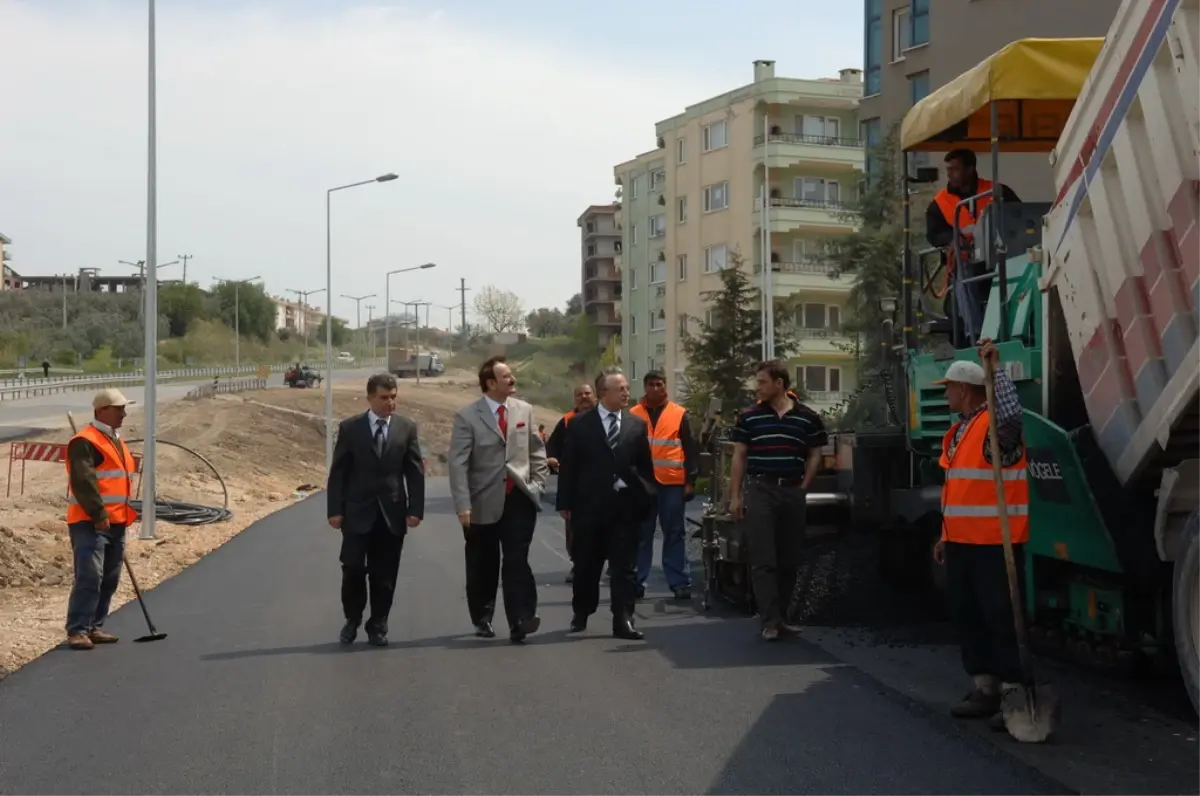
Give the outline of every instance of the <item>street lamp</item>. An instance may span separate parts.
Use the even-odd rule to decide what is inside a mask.
[[[307,360],[309,338],[307,308],[308,306],[308,296],[325,292],[325,288],[315,290],[303,291],[292,289],[286,289],[287,292],[291,292],[297,294],[301,300],[301,321],[303,328],[305,347],[305,360]],[[326,374],[328,380],[329,372],[327,369]],[[327,326],[331,324],[327,323]]]
[[[153,539],[155,535],[156,515],[156,388],[157,366],[157,280],[155,264],[157,255],[156,81],[155,0],[148,0],[148,37],[147,44],[148,66],[147,165],[147,193],[146,262],[154,270],[155,278],[147,282],[143,275],[144,327],[144,385],[143,394],[145,402],[144,435],[144,447],[142,467],[144,494],[140,539]]]
[[[326,317],[326,367],[325,390],[325,416],[326,466],[327,476],[331,469],[333,456],[333,415],[332,376],[333,361],[332,346],[332,276],[331,253],[331,197],[334,192],[378,182],[389,182],[398,179],[398,175],[390,172],[372,179],[343,185],[328,189],[326,195],[326,294],[328,299],[329,311]]]
[[[397,269],[387,272],[385,279],[385,316],[384,320],[385,336],[385,358],[390,357],[390,324],[391,304],[400,302],[394,302],[390,298],[390,277],[394,274],[434,268],[436,264],[431,262],[416,266]]]
[[[341,297],[356,301],[356,327],[359,331],[360,337],[362,333],[361,318],[361,302],[368,298],[373,298],[377,297],[377,294],[369,294],[357,297],[346,294],[341,294]],[[362,352],[360,348],[359,356],[362,356]]]
[[[453,356],[453,312],[461,308],[459,306],[449,305],[434,305],[440,309],[444,309],[448,311],[448,316],[447,337],[449,348],[448,355]]]
[[[260,276],[251,277],[239,280],[230,280],[222,279],[217,281],[230,283],[234,284],[235,288],[235,373],[240,373],[240,301],[239,297],[240,285],[244,283],[248,283],[261,278]]]

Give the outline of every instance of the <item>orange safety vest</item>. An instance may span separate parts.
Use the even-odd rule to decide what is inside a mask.
[[[958,208],[959,214],[958,228],[960,232],[974,225],[978,217],[993,200],[993,194],[975,200],[976,213],[974,216],[970,213],[968,205],[964,205]],[[949,192],[948,188],[944,188],[933,198],[947,223],[953,227],[955,208],[961,198]],[[976,193],[982,193],[991,189],[994,185],[991,181],[979,178]],[[969,233],[963,233],[964,237],[969,238],[974,237]]]
[[[128,525],[137,519],[136,511],[128,504],[132,493],[132,475],[136,470],[136,464],[124,441],[118,438],[116,446],[105,434],[93,425],[87,424],[73,437],[88,440],[101,454],[103,459],[95,471],[101,497],[106,508],[109,522],[114,525]],[[65,520],[69,524],[95,520],[78,503],[70,488],[70,461],[67,465],[68,479],[68,506]]]
[[[651,422],[648,411],[640,402],[630,410],[632,414],[644,420],[649,430],[648,437],[651,449],[656,481],[661,485],[672,486],[684,485],[686,481],[685,459],[680,432],[686,409],[669,400],[664,407],[657,424]]]
[[[1001,545],[1002,539],[993,468],[983,454],[989,426],[988,411],[984,410],[965,422],[967,426],[951,458],[948,452],[956,430],[963,421],[953,425],[943,438],[940,464],[947,474],[942,491],[943,541],[970,544]],[[1012,542],[1016,544],[1027,542],[1029,535],[1029,490],[1027,476],[1027,459],[1023,449],[1019,462],[1001,470]]]
[[[565,429],[569,424],[570,419],[576,415],[576,413],[573,409],[572,411],[565,414],[562,419]]]

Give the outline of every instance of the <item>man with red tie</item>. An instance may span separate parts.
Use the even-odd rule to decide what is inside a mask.
[[[477,637],[494,638],[492,623],[497,589],[501,582],[511,641],[518,644],[540,627],[535,580],[527,559],[548,474],[544,444],[536,429],[531,405],[516,398],[516,378],[502,356],[488,359],[477,372],[482,398],[457,412],[452,427],[448,460],[451,495],[464,532],[468,607]]]

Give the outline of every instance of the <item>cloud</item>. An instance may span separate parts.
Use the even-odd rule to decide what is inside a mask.
[[[324,189],[394,170],[401,180],[340,193],[334,196],[334,294],[378,292],[382,311],[385,270],[433,260],[439,268],[393,279],[393,297],[454,304],[460,276],[477,289],[490,282],[518,291],[529,307],[561,304],[579,288],[579,242],[575,219],[586,205],[613,197],[611,166],[653,145],[653,123],[714,90],[660,72],[650,77],[560,44],[470,27],[446,12],[422,13],[390,5],[348,5],[337,12],[290,14],[278,9],[158,3],[159,262],[190,252],[189,276],[206,285],[210,278],[262,274],[271,292],[324,286]],[[145,247],[146,23],[142,3],[0,0],[6,45],[0,49],[0,231],[13,238],[13,264],[20,273],[56,273],[87,266],[115,270],[117,259],[142,259]],[[354,303],[335,299],[335,312],[349,317]]]

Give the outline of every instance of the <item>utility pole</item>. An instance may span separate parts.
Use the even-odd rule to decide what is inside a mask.
[[[466,305],[465,294],[470,289],[465,286],[465,278],[460,278],[460,287],[457,289],[460,293],[461,331],[464,337],[463,345],[465,349],[467,338]]]
[[[376,336],[375,331],[373,328],[373,311],[376,305],[370,304],[366,305],[368,311],[368,329],[370,333],[371,343],[371,356],[373,360],[376,356]]]
[[[187,265],[189,260],[193,258],[193,255],[187,254],[182,255],[177,255],[178,260],[182,262],[182,281],[185,286],[187,283]]]
[[[361,312],[361,302],[368,298],[374,298],[378,294],[369,294],[357,297],[341,293],[341,297],[356,301],[356,327],[360,341],[362,337]],[[359,356],[363,355],[360,347]]]
[[[294,289],[287,289],[287,292],[291,292],[296,294],[300,297],[301,303],[301,322],[303,327],[305,346],[305,360],[308,356],[309,338],[307,304],[308,296],[318,294],[324,292],[326,288],[316,289],[317,290],[302,291]],[[328,378],[330,374],[326,373],[324,377]],[[328,319],[327,323],[332,323]]]

